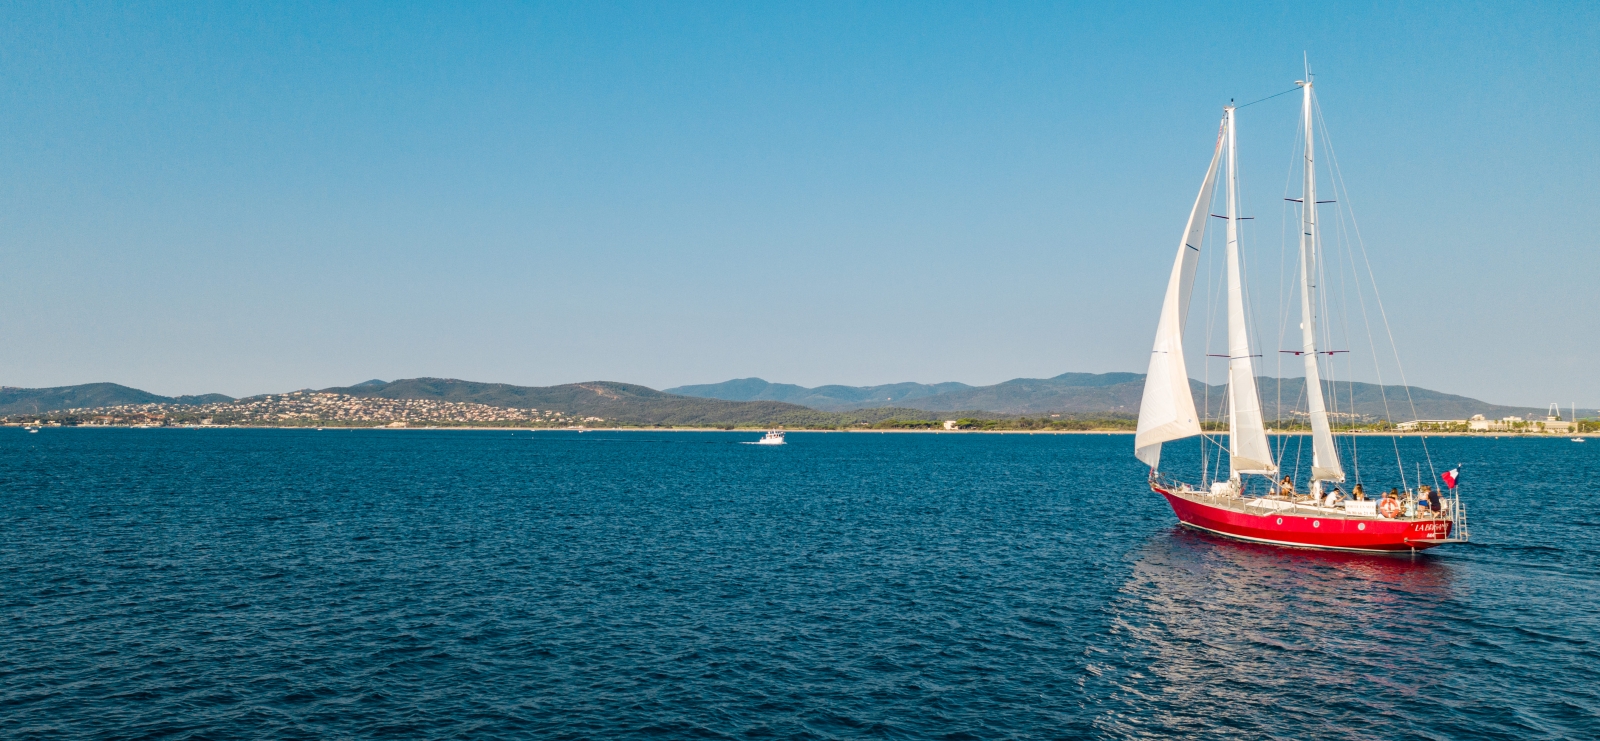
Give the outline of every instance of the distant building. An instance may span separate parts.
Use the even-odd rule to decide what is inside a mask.
[[[1468,425],[1469,420],[1416,420],[1397,424],[1396,429],[1402,431],[1415,431],[1428,429],[1439,430],[1444,430]]]
[[[958,430],[958,424],[956,420],[945,420],[943,423],[943,428],[946,430]]]
[[[1548,416],[1544,419],[1525,419],[1519,416],[1509,416],[1496,420],[1487,420],[1484,415],[1478,414],[1467,421],[1468,429],[1474,431],[1497,432],[1529,432],[1555,434],[1565,434],[1571,431],[1573,422],[1561,420],[1555,416]]]

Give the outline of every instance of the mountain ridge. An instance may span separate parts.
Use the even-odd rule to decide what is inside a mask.
[[[638,385],[609,381],[594,381],[545,387],[532,387],[437,378],[419,378],[322,389],[324,393],[392,399],[424,399],[529,409],[557,409],[568,414],[630,424],[677,426],[759,424],[779,426],[813,426],[875,422],[898,416],[923,414],[917,409],[877,409],[852,413],[824,412],[803,406],[775,401],[732,401],[672,394]]]
[[[666,392],[720,399],[727,395],[762,395],[766,387],[781,387],[786,398],[821,411],[853,411],[881,401],[866,400],[872,391],[913,387],[923,392],[894,399],[895,404],[935,413],[950,410],[980,409],[988,412],[1015,415],[1097,413],[1136,416],[1142,396],[1144,374],[1115,372],[1098,374],[1068,373],[1045,379],[1018,378],[987,386],[901,383],[864,387],[829,385],[811,389],[791,384],[771,384],[759,378],[735,379],[724,383],[672,387]],[[1539,408],[1494,404],[1471,398],[1417,387],[1324,381],[1324,395],[1331,410],[1400,422],[1412,419],[1463,419],[1479,413],[1492,418],[1543,414]],[[1257,377],[1265,414],[1268,420],[1291,417],[1303,405],[1304,378]],[[1225,414],[1226,385],[1212,386],[1190,379],[1198,410],[1215,419]]]
[[[224,401],[232,401],[233,397],[219,394],[185,395],[169,397],[109,382],[101,382],[69,386],[38,388],[0,387],[0,414],[42,413],[66,409],[141,404],[174,404],[191,406]]]
[[[830,385],[812,388],[751,378],[661,390],[609,380],[541,387],[435,378],[376,380],[321,391],[359,397],[472,402],[496,407],[552,410],[610,421],[651,425],[793,424],[799,426],[870,423],[891,419],[942,419],[976,416],[1136,417],[1143,390],[1143,375],[1133,373],[1066,373],[1047,379],[1018,378],[985,387],[952,382],[935,384],[905,383],[857,387]],[[1542,409],[1494,404],[1417,387],[1324,382],[1330,410],[1363,414],[1370,420],[1463,419],[1479,413],[1491,418],[1543,415]],[[154,404],[191,406],[236,400],[221,394],[166,397],[111,382],[47,388],[0,387],[0,415],[40,414],[64,410]],[[1264,415],[1270,420],[1291,416],[1303,402],[1304,380],[1260,377]],[[1225,413],[1226,387],[1190,381],[1199,409],[1215,420]]]

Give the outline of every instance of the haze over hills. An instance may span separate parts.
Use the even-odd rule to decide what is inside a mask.
[[[825,411],[855,410],[888,403],[934,412],[975,409],[1010,415],[1031,415],[1055,413],[1137,415],[1143,389],[1143,373],[1067,373],[1047,379],[1020,378],[989,386],[976,387],[957,383],[933,384],[906,383],[864,387],[830,385],[811,389],[789,384],[770,384],[759,378],[736,379],[719,384],[694,385],[667,389],[668,393],[723,399],[777,398]],[[1500,405],[1417,387],[1324,381],[1330,409],[1361,414],[1376,419],[1463,419],[1479,413],[1493,419],[1511,415],[1524,416],[1542,414],[1544,409]],[[1287,418],[1304,406],[1304,378],[1257,378],[1267,419]],[[1225,413],[1226,385],[1209,386],[1193,379],[1191,385],[1198,408],[1209,408],[1212,419]]]

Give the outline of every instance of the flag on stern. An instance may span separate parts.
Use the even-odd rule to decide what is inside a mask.
[[[1457,487],[1459,478],[1459,471],[1460,463],[1454,468],[1439,475],[1449,489],[1453,489]]]

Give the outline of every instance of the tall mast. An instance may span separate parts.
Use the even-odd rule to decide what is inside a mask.
[[[1238,175],[1236,124],[1236,108],[1231,105],[1226,107],[1227,171],[1227,208],[1226,247],[1228,318],[1228,352],[1229,382],[1228,390],[1230,447],[1230,481],[1237,482],[1243,473],[1271,474],[1276,472],[1269,443],[1265,434],[1254,370],[1243,296],[1243,284],[1239,248]]]
[[[1301,264],[1302,345],[1301,352],[1305,366],[1305,380],[1309,416],[1313,434],[1313,459],[1312,470],[1313,492],[1321,490],[1316,481],[1343,481],[1345,477],[1332,437],[1321,384],[1316,339],[1315,296],[1319,239],[1317,217],[1316,178],[1314,162],[1313,107],[1312,82],[1308,73],[1306,81],[1296,81],[1303,89],[1304,147],[1304,175],[1302,209],[1302,232],[1300,240]]]

